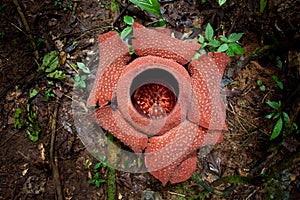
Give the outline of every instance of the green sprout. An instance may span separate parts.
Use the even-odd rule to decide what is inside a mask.
[[[264,118],[277,120],[275,125],[274,125],[272,133],[270,137],[270,140],[272,140],[276,138],[282,133],[283,133],[285,137],[288,134],[296,130],[297,134],[299,131],[298,132],[298,127],[295,122],[291,124],[291,121],[289,116],[286,112],[282,111],[282,107],[281,109],[282,104],[281,101],[275,102],[277,101],[269,101],[269,99],[266,103],[277,112],[274,112],[265,116],[266,117]]]
[[[87,75],[85,75],[90,73],[90,72],[89,68],[85,66],[85,64],[81,62],[77,62],[77,67],[85,73],[84,75],[80,75],[76,74],[74,77],[74,87],[82,88],[86,88],[86,85],[85,80],[87,79]]]
[[[259,86],[260,90],[264,92],[266,89],[265,85],[262,84],[264,83],[260,80],[257,80],[257,85]]]
[[[107,167],[106,158],[105,156],[99,156],[99,162],[95,164],[94,168],[93,166],[94,173],[93,177],[91,177],[93,178],[87,181],[91,184],[95,184],[95,186],[99,188],[101,184],[102,183],[106,182],[106,179],[102,178],[100,175],[100,171],[103,167],[105,169]],[[90,161],[89,159],[86,163],[85,167],[88,168],[89,164],[90,166]]]
[[[229,56],[233,56],[236,54],[244,54],[244,51],[242,47],[237,43],[241,38],[243,35],[243,33],[231,33],[228,37],[224,36],[220,36],[220,41],[216,39],[214,35],[214,31],[211,25],[210,26],[209,22],[205,30],[205,38],[203,35],[199,35],[199,37],[198,41],[201,45],[201,47],[196,55],[195,59],[196,58],[205,53],[206,53],[206,48],[208,48],[210,52],[214,53],[215,52],[225,52]]]

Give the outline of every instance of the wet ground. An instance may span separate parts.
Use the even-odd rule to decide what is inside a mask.
[[[4,0],[0,4],[0,103],[0,199],[58,199],[62,196],[66,199],[107,199],[108,185],[102,182],[99,188],[89,181],[95,174],[93,168],[98,162],[85,147],[78,135],[73,119],[72,106],[73,77],[76,73],[72,65],[81,62],[97,65],[97,58],[94,58],[98,35],[113,29],[121,30],[126,26],[122,21],[122,15],[134,16],[137,21],[149,27],[156,20],[153,16],[125,3],[120,3],[117,9],[111,10],[112,3],[108,1],[69,1],[59,0],[38,2],[34,1],[20,0],[18,5],[13,1]],[[267,119],[264,116],[275,111],[266,104],[267,100],[282,101],[281,111],[287,112],[292,122],[299,123],[299,75],[300,71],[299,36],[299,6],[293,1],[269,1],[266,10],[259,14],[259,2],[250,0],[236,1],[228,1],[220,8],[216,1],[177,1],[161,1],[161,6],[169,28],[190,34],[194,32],[202,33],[208,21],[214,28],[223,27],[215,30],[217,35],[227,35],[234,32],[244,32],[243,38],[239,41],[245,51],[244,56],[234,56],[226,71],[224,82],[229,84],[221,91],[226,96],[227,116],[226,122],[229,130],[224,132],[224,142],[215,146],[208,156],[202,157],[204,149],[199,151],[197,170],[195,174],[203,180],[202,184],[194,178],[182,183],[163,187],[160,182],[147,173],[135,174],[116,171],[117,199],[146,199],[147,195],[160,199],[198,199],[200,193],[208,199],[300,199],[299,135],[294,131],[273,141],[269,139],[276,121]],[[67,77],[63,80],[56,80],[51,84],[45,73],[36,72],[42,62],[44,55],[54,50],[60,51],[60,69]],[[32,124],[31,131],[40,129],[38,142],[31,141],[25,129]],[[250,182],[236,181],[223,178],[234,175],[241,177],[254,177]],[[98,171],[100,177],[107,180],[108,170],[104,167],[100,167]],[[281,90],[272,76],[277,76],[284,86]],[[270,175],[267,179],[261,179],[263,173]],[[23,12],[24,17],[20,17],[19,9]],[[20,120],[21,127],[17,127],[17,120]],[[18,110],[22,110],[19,116],[15,115]],[[37,95],[32,95],[35,88]],[[30,123],[24,124],[25,118]],[[34,51],[32,41],[36,47]],[[23,22],[27,20],[28,26]],[[220,184],[215,180],[221,180]]]

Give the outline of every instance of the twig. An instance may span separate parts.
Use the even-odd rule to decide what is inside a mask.
[[[30,40],[30,42],[34,50],[34,55],[37,60],[39,59],[39,56],[35,42],[33,37],[30,33],[30,29],[28,23],[22,10],[17,0],[13,0],[13,2],[17,8],[17,10],[21,18],[23,24],[25,28],[27,33],[28,33],[27,35]]]
[[[178,196],[182,197],[186,197],[186,195],[177,193],[176,192],[168,191],[169,194]]]
[[[57,120],[58,106],[58,100],[57,98],[53,115],[50,120],[52,122],[51,125],[51,134],[50,153],[50,160],[52,169],[53,177],[56,189],[57,195],[57,199],[59,200],[63,200],[62,188],[60,178],[58,164],[58,160],[57,151],[55,151],[55,145],[56,131],[57,123],[56,118]]]
[[[113,135],[109,133],[108,136],[108,161],[110,165],[108,168],[108,184],[107,182],[108,190],[107,199],[110,200],[115,200],[117,199],[117,195],[116,178],[116,173],[115,166],[117,162],[117,155],[116,150],[113,145],[112,143],[113,139]]]

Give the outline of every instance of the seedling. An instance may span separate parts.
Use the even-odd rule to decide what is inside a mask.
[[[131,2],[142,9],[143,10],[145,10],[153,14],[158,16],[162,16],[160,9],[160,5],[158,1],[159,0],[130,0],[130,2]]]
[[[21,117],[22,110],[21,108],[17,108],[15,113],[14,116],[14,127],[18,129],[21,129],[22,128]]]
[[[276,82],[277,86],[281,89],[283,89],[283,84],[281,81],[280,82],[278,77],[274,75],[273,77],[272,75],[273,80]]]
[[[226,3],[227,0],[218,0],[219,6],[221,6]]]
[[[30,140],[34,142],[38,141],[39,137],[39,136],[41,129],[39,128],[37,115],[32,109],[30,104],[27,104],[27,116],[24,121],[24,123],[26,126],[26,130],[25,130],[27,134],[28,135]]]
[[[51,88],[48,88],[45,92],[45,96],[48,101],[50,98],[55,96],[55,94],[53,93]]]
[[[160,9],[160,5],[158,1],[159,0],[130,0],[130,2],[141,8],[141,9],[149,12],[159,17],[159,19],[155,26],[164,26],[166,25],[166,21],[162,16],[161,10]]]
[[[31,99],[35,97],[38,93],[39,92],[35,89],[31,89],[29,92],[29,98]]]
[[[22,109],[21,108],[17,108],[17,109],[14,116],[14,127],[18,129],[20,129],[24,126],[23,125],[26,127],[25,131],[31,141],[36,142],[39,138],[40,131],[41,131],[39,127],[38,122],[37,114],[31,109],[31,105],[29,104],[27,104],[27,110],[26,108],[27,114],[25,118],[24,116],[24,120],[21,120]]]
[[[101,184],[102,183],[106,182],[106,179],[102,178],[100,175],[100,171],[101,169],[105,169],[107,167],[107,163],[105,162],[106,158],[105,156],[99,156],[99,162],[93,167],[94,173],[93,178],[87,181],[91,184],[95,184],[95,186],[99,188]],[[90,164],[90,160],[88,160],[85,166],[86,166],[87,169]]]
[[[291,124],[290,118],[288,114],[285,112],[281,110],[281,105],[282,107],[281,101],[275,102],[277,101],[269,101],[269,99],[266,103],[277,112],[274,112],[265,116],[265,118],[270,119],[277,120],[276,124],[274,125],[272,133],[270,137],[270,140],[272,140],[276,138],[282,133],[283,133],[285,137],[288,134],[294,131],[295,130],[297,130],[297,134],[299,132],[296,123]]]
[[[267,0],[260,0],[260,13],[263,13],[265,9],[267,4]]]
[[[206,48],[208,48],[210,52],[214,53],[215,52],[225,52],[229,56],[233,56],[236,54],[244,54],[244,51],[242,47],[237,43],[243,35],[243,33],[233,33],[228,36],[228,38],[225,36],[221,36],[219,42],[214,35],[214,31],[211,25],[208,22],[208,24],[205,31],[205,37],[201,35],[199,35],[199,37],[198,41],[201,45],[201,47],[197,54],[195,58],[205,53],[206,53]]]
[[[261,91],[265,91],[266,90],[265,86],[264,86],[262,81],[261,80],[257,80],[257,84],[259,87]]]
[[[86,88],[86,84],[85,81],[87,77],[86,73],[87,74],[91,73],[90,72],[89,68],[85,66],[85,64],[81,62],[77,62],[77,67],[82,70],[85,74],[80,76],[79,74],[78,76],[78,74],[74,76],[74,87],[82,88]]]
[[[134,18],[130,16],[124,16],[124,21],[128,26],[125,28],[123,30],[120,35],[121,39],[126,42],[130,52],[130,54],[134,54],[134,51],[132,47],[131,41],[133,37],[133,30],[132,26],[134,22]]]
[[[42,64],[38,69],[37,71],[39,72],[43,72],[43,71],[47,73],[47,78],[49,78],[49,84],[54,84],[52,80],[50,79],[63,80],[66,78],[66,74],[64,74],[61,70],[57,69],[59,68],[59,55],[58,51],[51,51],[44,56]]]

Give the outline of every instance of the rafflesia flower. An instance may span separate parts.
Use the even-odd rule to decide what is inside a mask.
[[[220,96],[220,83],[223,72],[230,59],[224,53],[218,53],[201,55],[198,59],[192,59],[201,45],[194,43],[190,43],[171,37],[171,32],[165,29],[148,29],[139,24],[135,23],[133,27],[132,47],[136,56],[130,56],[128,47],[114,31],[99,36],[100,62],[92,90],[86,105],[96,107],[93,118],[102,128],[110,132],[123,143],[132,149],[135,153],[144,154],[146,167],[150,173],[165,185],[168,181],[175,183],[187,180],[196,169],[197,156],[196,152],[200,147],[218,143],[223,140],[222,130],[226,129],[225,120],[225,108]]]

